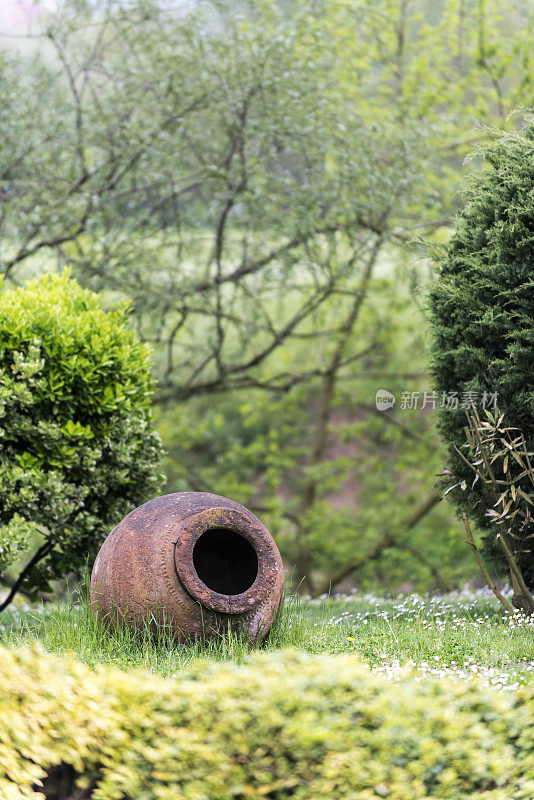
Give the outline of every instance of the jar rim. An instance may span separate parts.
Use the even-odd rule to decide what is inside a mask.
[[[203,606],[218,613],[238,615],[253,611],[266,600],[274,588],[281,566],[275,543],[265,526],[251,514],[247,515],[237,510],[223,507],[210,507],[192,515],[179,522],[176,540],[174,544],[174,565],[178,580],[188,594]],[[257,557],[257,574],[251,585],[244,591],[237,594],[224,594],[209,587],[198,574],[194,561],[194,552],[195,546],[201,537],[210,530],[224,530],[236,533],[251,545]]]

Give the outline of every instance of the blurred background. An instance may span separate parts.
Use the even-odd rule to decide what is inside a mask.
[[[447,591],[479,579],[459,523],[435,482],[445,455],[435,429],[436,409],[444,399],[431,393],[425,297],[433,276],[432,249],[448,240],[463,180],[479,163],[468,155],[495,130],[521,125],[521,110],[534,105],[533,6],[529,0],[335,0],[228,2],[187,1],[0,2],[0,268],[6,289],[40,273],[70,269],[81,284],[103,293],[107,303],[129,300],[133,328],[152,348],[156,379],[155,412],[164,451],[165,491],[201,490],[226,495],[252,508],[275,536],[294,587],[315,597],[331,590]]]

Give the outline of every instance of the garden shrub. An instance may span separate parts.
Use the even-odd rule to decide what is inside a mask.
[[[439,258],[437,278],[430,294],[431,321],[433,336],[433,376],[438,393],[459,392],[459,408],[440,408],[440,430],[449,447],[449,465],[460,484],[450,495],[459,509],[468,513],[486,533],[485,541],[486,553],[504,567],[506,563],[497,545],[492,520],[486,513],[492,505],[481,480],[473,485],[474,475],[455,450],[465,446],[466,415],[461,403],[470,399],[462,393],[472,392],[483,420],[483,404],[492,405],[494,392],[499,410],[504,413],[503,426],[514,426],[523,432],[529,451],[534,450],[534,126],[523,131],[501,135],[479,153],[484,156],[486,168],[477,172],[467,185],[464,206],[457,217],[454,234]],[[517,543],[520,566],[530,588],[534,588],[534,555],[526,537],[534,535],[534,522],[523,527],[519,522],[510,533]],[[533,492],[528,476],[523,476],[523,489],[527,494]],[[497,480],[505,476],[497,463]],[[468,487],[462,492],[461,483],[464,479]]]
[[[201,665],[172,679],[102,668],[94,674],[85,666],[36,651],[0,650],[0,667],[3,677],[0,692],[0,794],[3,800],[42,798],[39,781],[43,782],[45,795],[60,800],[75,793],[59,795],[50,782],[58,771],[76,776],[91,800],[244,800],[251,798],[310,800],[329,797],[365,800],[423,800],[427,798],[489,800],[530,800],[534,795],[534,695],[531,687],[509,695],[463,683],[454,684],[435,678],[419,681],[407,677],[400,685],[373,674],[352,656],[311,656],[288,651],[255,655],[247,665]]]
[[[153,386],[149,352],[128,327],[126,306],[118,305],[105,312],[99,295],[81,288],[66,272],[29,281],[26,285],[0,294],[0,571],[4,572],[29,547],[31,557],[22,575],[25,590],[49,590],[49,580],[80,572],[87,557],[93,558],[106,535],[127,512],[154,493],[158,483],[159,439],[151,429],[151,401]]]

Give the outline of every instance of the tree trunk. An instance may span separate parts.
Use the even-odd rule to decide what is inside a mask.
[[[341,328],[338,341],[322,380],[315,426],[309,463],[310,467],[320,464],[324,457],[327,445],[328,428],[339,370],[356,323],[371,280],[374,267],[383,242],[383,234],[378,234],[370,253],[358,288],[348,314]],[[316,479],[311,479],[304,486],[297,514],[298,523],[297,532],[299,548],[295,563],[295,575],[297,586],[301,588],[307,588],[314,594],[314,589],[310,574],[312,554],[306,522],[302,521],[316,499],[318,485]]]

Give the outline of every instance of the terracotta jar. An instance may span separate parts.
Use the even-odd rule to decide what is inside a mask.
[[[241,632],[252,641],[262,640],[268,632],[280,603],[284,585],[284,575],[282,561],[274,540],[258,518],[240,504],[215,494],[192,492],[163,495],[137,508],[125,517],[107,537],[94,563],[91,580],[91,604],[108,625],[113,625],[119,616],[131,627],[142,627],[148,619],[155,625],[169,625],[178,640],[217,636],[229,629]]]

